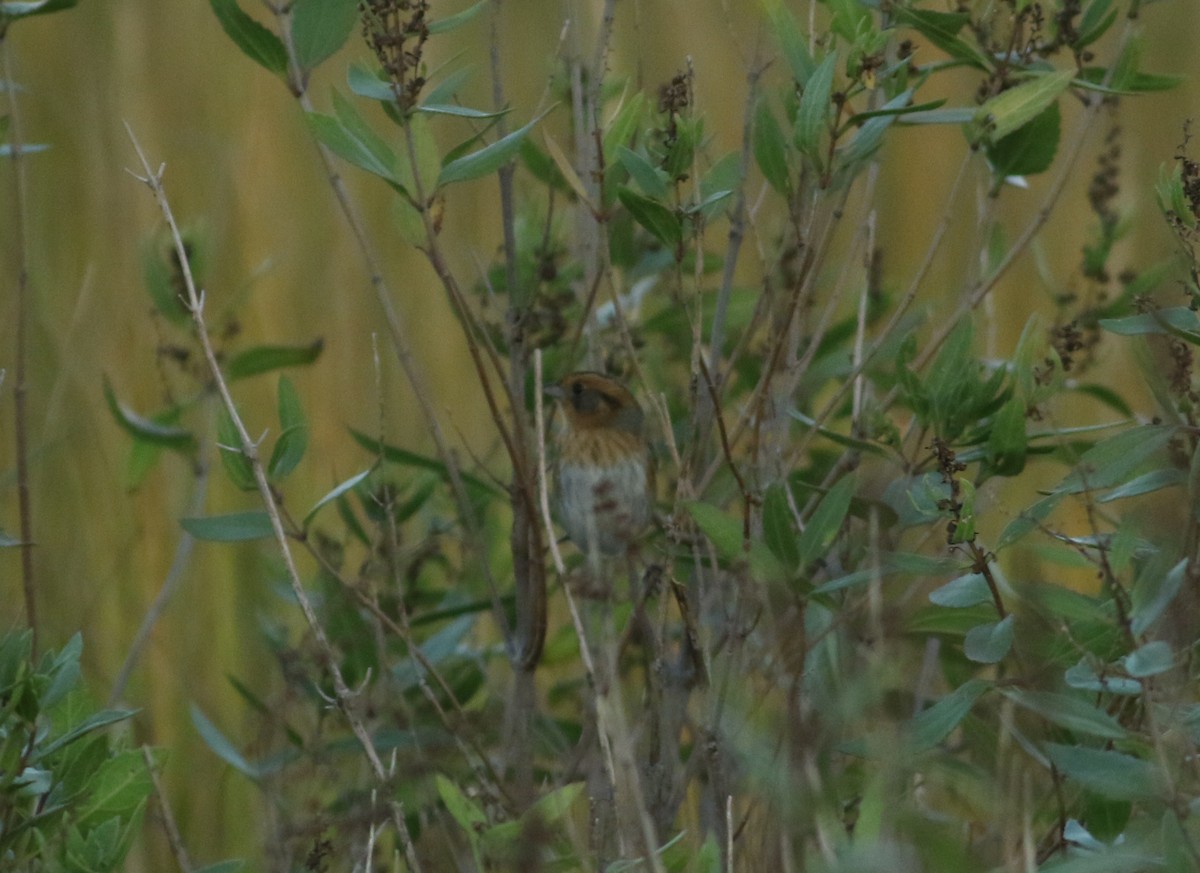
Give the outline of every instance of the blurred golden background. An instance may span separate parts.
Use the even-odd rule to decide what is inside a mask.
[[[318,364],[292,373],[313,426],[309,455],[288,486],[289,505],[303,508],[369,461],[347,438],[348,425],[373,432],[379,427],[373,334],[378,331],[388,439],[419,451],[431,449],[383,331],[382,318],[298,107],[280,82],[246,59],[222,32],[208,4],[199,0],[84,0],[73,10],[16,23],[5,40],[26,140],[51,146],[26,160],[28,258],[33,296],[29,402],[37,590],[43,647],[55,647],[82,630],[88,681],[98,698],[106,696],[140,621],[168,571],[192,474],[180,457],[168,455],[138,491],[126,489],[128,440],[105,407],[101,380],[107,375],[123,402],[144,413],[161,406],[164,387],[154,355],[162,334],[144,289],[138,252],[163,223],[150,194],[125,171],[137,161],[123,126],[127,121],[154,162],[166,162],[165,183],[177,216],[209,240],[205,284],[211,309],[237,308],[243,345],[325,342]],[[252,740],[253,715],[231,689],[227,674],[259,689],[275,680],[261,671],[260,615],[295,620],[291,607],[265,589],[266,548],[198,545],[182,586],[156,629],[124,698],[144,710],[132,722],[135,739],[170,749],[167,771],[170,799],[198,863],[257,854],[262,814],[254,788],[205,749],[188,718],[188,704],[197,703],[238,743]],[[695,68],[697,100],[719,154],[737,147],[744,109],[747,59],[760,32],[758,4],[745,0],[637,0],[619,4],[612,68],[654,87],[689,63]],[[1189,0],[1143,4],[1147,70],[1189,77],[1175,91],[1123,99],[1121,208],[1134,224],[1122,247],[1143,265],[1167,256],[1173,244],[1153,202],[1153,180],[1181,142],[1183,122],[1200,108],[1200,17]],[[486,458],[494,448],[457,326],[426,263],[394,235],[388,191],[364,174],[343,165],[343,175],[361,204],[418,355],[452,435]],[[907,128],[892,133],[884,153],[878,228],[890,286],[904,287],[917,265],[966,146],[956,128]],[[506,88],[521,124],[543,102],[567,17],[594,19],[602,3],[572,0],[511,0],[503,5],[501,53]],[[0,529],[14,535],[19,528],[15,490],[12,386],[17,250],[12,227],[13,177],[7,160],[0,189],[0,366],[9,372],[0,397]],[[442,236],[461,276],[473,282],[500,242],[494,177],[450,193]],[[1084,195],[1106,124],[1103,117],[1036,251],[1051,276],[1068,285],[1092,222]],[[1007,350],[1033,308],[1042,308],[1052,291],[1026,255],[995,294],[996,342]],[[476,70],[465,96],[487,106],[487,15],[444,40],[431,41],[431,67],[458,54]],[[0,549],[0,620],[6,630],[22,624],[19,552]],[[348,62],[368,59],[357,33],[343,51],[320,67],[310,90],[319,108],[327,108],[330,87],[343,89]],[[273,409],[273,378],[239,385],[238,398],[258,431],[276,424],[252,413]],[[934,289],[958,280],[973,249],[945,250],[926,285]],[[167,862],[159,833],[150,826],[128,869],[163,869]],[[211,513],[252,507],[251,500],[224,484],[216,468],[207,506]],[[1036,178],[1030,192],[1009,191],[1002,209],[1028,216],[1046,183]],[[961,200],[953,236],[968,240],[980,188]],[[460,10],[462,0],[433,0],[434,18]],[[1064,137],[1078,119],[1077,108],[1064,114]],[[561,111],[546,124],[565,132]]]

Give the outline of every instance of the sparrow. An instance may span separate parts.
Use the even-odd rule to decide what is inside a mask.
[[[617,556],[629,553],[631,544],[650,522],[654,491],[654,462],[645,436],[644,413],[629,390],[618,382],[600,373],[583,371],[569,374],[545,391],[557,400],[564,416],[557,438],[556,487],[560,522],[575,545],[587,555]]]

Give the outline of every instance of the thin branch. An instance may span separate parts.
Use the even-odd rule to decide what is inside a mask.
[[[150,776],[158,804],[163,826],[172,854],[181,873],[191,873],[192,867],[189,857],[176,821],[174,817],[160,779],[149,746],[143,745],[141,749],[146,766]]]
[[[386,782],[387,774],[364,723],[354,708],[354,696],[341,673],[337,657],[303,585],[277,505],[260,458],[258,444],[251,437],[233,399],[208,334],[204,315],[205,293],[196,288],[186,249],[162,183],[164,164],[155,173],[130,126],[127,122],[125,126],[145,175],[132,174],[150,188],[169,227],[185,283],[186,300],[207,365],[217,391],[237,433],[242,454],[250,464],[262,504],[268,516],[274,537],[285,567],[289,583],[315,641],[323,664],[333,683],[335,701],[363,750],[377,781]],[[394,824],[403,843],[408,864],[415,872],[421,869],[406,822],[401,801],[395,798],[392,808]]]

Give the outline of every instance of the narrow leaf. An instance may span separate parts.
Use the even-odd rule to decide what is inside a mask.
[[[529,132],[550,110],[547,110],[524,126],[491,144],[470,154],[455,159],[443,166],[438,181],[439,187],[457,182],[466,181],[490,174],[506,164],[517,155],[521,142]]]
[[[337,499],[355,487],[369,475],[374,468],[369,468],[358,473],[340,483],[316,502],[303,519],[303,527],[307,528],[317,512],[327,504]]]
[[[1168,572],[1163,573],[1156,562],[1151,562],[1139,576],[1134,587],[1132,599],[1131,630],[1135,636],[1139,636],[1151,627],[1174,601],[1182,588],[1186,575],[1189,559],[1185,558],[1176,563]]]
[[[820,165],[819,147],[822,133],[827,128],[834,70],[838,60],[837,52],[830,52],[805,84],[797,114],[795,126],[795,142],[798,149]]]
[[[975,122],[986,126],[988,139],[993,142],[1000,140],[1029,123],[1054,103],[1070,84],[1074,75],[1073,71],[1063,70],[1037,76],[995,96],[984,103],[976,112]]]
[[[914,751],[924,751],[933,748],[939,744],[961,723],[980,696],[991,688],[991,683],[978,679],[971,679],[926,709],[917,714],[909,724],[909,733]]]
[[[323,339],[318,339],[306,346],[259,346],[251,348],[234,356],[226,369],[226,375],[229,380],[233,381],[288,367],[303,366],[313,363],[320,355],[323,349]]]
[[[429,22],[428,27],[428,34],[433,35],[448,32],[467,23],[479,14],[488,4],[488,0],[479,0],[475,4],[456,14]]]
[[[265,511],[251,511],[214,516],[190,517],[182,518],[180,522],[184,529],[198,540],[221,542],[236,542],[270,538],[275,534],[270,519]]]
[[[668,248],[676,248],[682,240],[682,227],[679,217],[671,210],[661,203],[641,195],[627,187],[621,186],[618,190],[618,198],[635,220]]]
[[[767,102],[763,100],[759,104],[756,111],[752,142],[755,159],[765,179],[778,193],[786,195],[790,189],[787,159],[787,143],[781,128]]]
[[[210,4],[222,28],[234,43],[250,58],[271,72],[283,76],[287,68],[287,51],[279,37],[243,11],[236,0],[210,0]]]
[[[1054,491],[1060,494],[1075,494],[1090,490],[1111,488],[1124,483],[1140,465],[1165,446],[1176,435],[1176,428],[1162,425],[1145,425],[1130,429],[1098,443],[1081,456],[1075,468]]]
[[[1035,713],[1051,723],[1074,732],[1111,740],[1124,739],[1127,732],[1114,718],[1076,695],[1051,692],[1004,688],[1001,692],[1020,706]]]
[[[848,512],[857,481],[853,475],[847,475],[833,485],[819,503],[797,541],[797,566],[804,567],[826,554],[840,530]]]
[[[763,532],[767,546],[779,561],[791,571],[799,568],[799,553],[797,547],[797,533],[787,495],[787,485],[783,482],[776,482],[769,486],[765,494],[763,506]]]
[[[391,181],[396,181],[395,172],[395,156],[388,150],[381,152],[374,151],[370,144],[361,142],[335,117],[316,112],[309,112],[306,116],[306,121],[314,136],[326,147],[344,160],[375,175]]]
[[[106,402],[116,421],[128,432],[140,441],[176,450],[187,451],[194,447],[195,441],[191,432],[183,428],[163,424],[141,416],[125,407],[117,398],[110,382],[106,377],[103,381],[103,389]]]
[[[251,779],[257,781],[261,774],[260,768],[248,761],[232,743],[203,713],[196,705],[192,703],[190,710],[192,721],[207,746],[220,758]]]
[[[309,430],[303,411],[299,396],[291,380],[284,376],[279,378],[277,406],[281,432],[274,446],[268,466],[268,474],[273,481],[280,481],[293,471],[302,459],[308,447]]]

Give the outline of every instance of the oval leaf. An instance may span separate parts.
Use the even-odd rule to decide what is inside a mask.
[[[302,68],[310,70],[339,50],[346,41],[358,20],[358,0],[295,0],[292,6],[292,37],[296,58]]]
[[[964,641],[964,653],[967,658],[978,663],[996,663],[1003,659],[1010,651],[1013,639],[1013,617],[1010,615],[999,622],[972,627],[966,634]]]
[[[1051,762],[1069,778],[1078,782],[1086,788],[1110,799],[1119,800],[1154,799],[1162,794],[1162,784],[1155,767],[1148,762],[1120,752],[1047,743],[1044,750]]]
[[[957,578],[930,593],[929,600],[936,605],[951,608],[964,608],[992,601],[992,594],[983,575],[978,573],[971,573]]]

